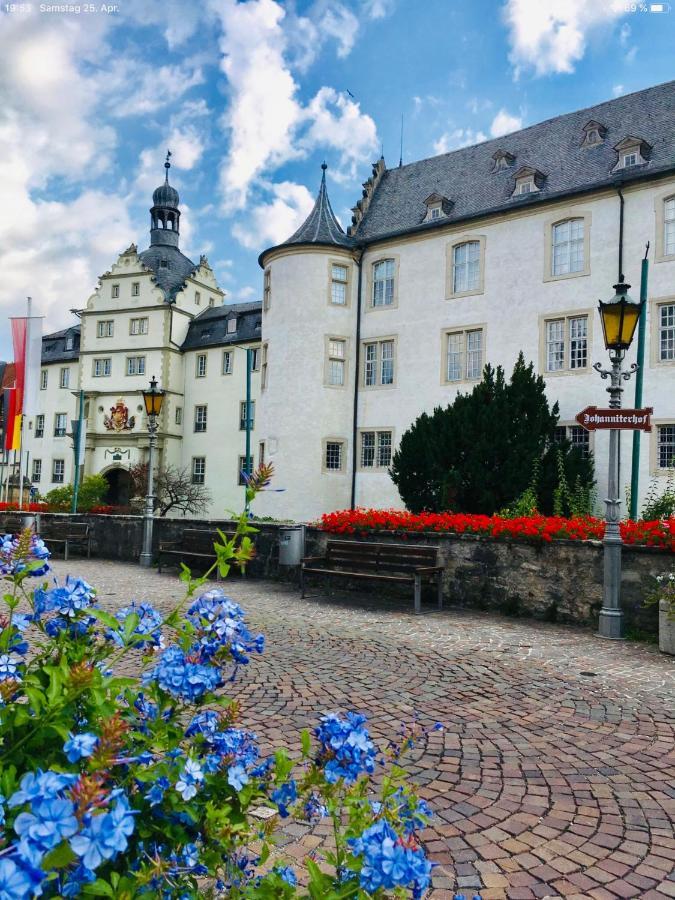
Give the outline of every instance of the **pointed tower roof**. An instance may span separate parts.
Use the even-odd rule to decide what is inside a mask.
[[[326,185],[326,173],[327,165],[324,161],[321,167],[322,173],[319,191],[313,208],[306,220],[291,237],[277,246],[282,247],[291,245],[310,244],[325,246],[338,246],[349,248],[354,247],[354,241],[343,230],[335,216],[328,197]],[[259,256],[259,262],[269,250],[277,248],[268,248]]]

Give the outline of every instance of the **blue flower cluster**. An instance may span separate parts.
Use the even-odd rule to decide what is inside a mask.
[[[199,596],[188,609],[187,618],[196,629],[198,645],[204,658],[210,659],[221,651],[228,653],[236,665],[248,663],[252,652],[262,653],[264,649],[264,636],[261,634],[254,636],[249,631],[245,621],[243,609],[219,589],[213,589]]]
[[[130,605],[121,609],[115,614],[117,618],[123,626],[128,616],[135,614],[139,617],[139,622],[133,632],[134,635],[143,636],[143,640],[139,641],[135,646],[152,648],[163,647],[163,641],[161,631],[163,620],[161,613],[153,608],[151,604],[144,602],[137,604],[133,600]],[[124,645],[123,634],[123,628],[107,630],[106,636],[120,646]]]
[[[355,857],[364,857],[360,875],[360,885],[363,890],[373,893],[381,888],[411,887],[414,900],[422,897],[430,883],[431,864],[421,848],[414,847],[400,839],[390,824],[382,819],[364,831],[359,838],[349,839],[348,843]]]
[[[227,767],[227,780],[231,787],[238,791],[249,782],[250,776],[261,776],[268,766],[256,766],[259,754],[255,734],[236,728],[223,728],[222,715],[212,710],[205,710],[193,717],[185,732],[186,737],[202,736],[206,750],[203,764],[206,772],[216,772],[222,767]]]
[[[51,568],[47,562],[51,555],[43,540],[36,535],[31,535],[29,551],[26,556],[20,554],[20,535],[5,534],[0,537],[0,576],[13,576],[29,569],[28,574],[32,577],[41,577]]]
[[[46,621],[45,630],[51,637],[55,637],[59,632],[68,629],[71,634],[85,634],[96,621],[94,617],[85,614],[87,609],[93,605],[95,591],[88,583],[81,579],[67,576],[64,584],[48,590],[37,588],[34,593],[34,618],[38,620],[48,613],[56,613]]]
[[[341,777],[347,783],[354,783],[362,773],[373,773],[375,765],[376,749],[370,738],[367,729],[362,726],[366,720],[365,716],[349,711],[344,719],[332,712],[321,717],[320,724],[315,730],[315,734],[320,744],[320,748],[317,761],[324,769],[326,780],[330,783],[336,783]]]
[[[200,699],[204,694],[212,691],[221,684],[221,674],[219,669],[211,665],[204,665],[187,656],[179,646],[171,646],[163,651],[156,666],[143,676],[143,683],[156,682],[160,688],[178,699],[190,702]]]
[[[29,806],[16,816],[13,825],[17,840],[7,848],[6,855],[0,862],[0,896],[17,900],[41,895],[40,884],[49,874],[41,870],[45,857],[61,843],[67,840],[71,849],[82,862],[69,872],[61,891],[61,896],[76,896],[82,883],[95,880],[94,870],[105,860],[113,859],[128,847],[128,838],[134,831],[134,814],[123,791],[117,789],[109,794],[107,809],[93,813],[87,810],[78,821],[75,805],[70,795],[70,790],[78,780],[78,775],[40,770],[23,776],[18,790],[8,799],[9,808]]]
[[[292,805],[297,799],[297,784],[295,780],[291,779],[272,792],[271,799],[277,806],[281,817],[285,818],[289,816],[289,811],[288,807]]]

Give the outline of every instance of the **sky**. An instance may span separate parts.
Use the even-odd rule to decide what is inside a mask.
[[[287,239],[314,205],[324,159],[332,206],[345,229],[373,162],[383,153],[389,168],[399,163],[402,121],[404,163],[436,155],[674,78],[675,12],[654,13],[648,5],[601,0],[289,0],[120,0],[116,3],[1,4],[0,19],[0,359],[11,358],[8,316],[22,314],[29,295],[47,333],[73,323],[71,309],[83,307],[104,272],[130,243],[147,248],[152,189],[163,181],[166,149],[172,152],[171,181],[181,194],[181,249],[195,261],[205,252],[230,303],[261,299],[262,275],[256,260],[261,249]]]

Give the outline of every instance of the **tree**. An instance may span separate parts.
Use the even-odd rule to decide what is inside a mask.
[[[78,490],[78,498],[77,511],[82,512],[88,512],[91,508],[100,504],[108,488],[108,483],[104,476],[98,474],[84,476]],[[51,510],[56,511],[70,512],[74,488],[72,484],[50,490],[45,498]]]
[[[542,512],[552,512],[557,460],[554,450],[554,432],[558,419],[558,404],[549,407],[543,377],[535,375],[533,364],[526,365],[521,352],[508,383],[501,367],[486,366],[481,381],[470,394],[461,394],[446,408],[437,407],[431,415],[423,413],[405,433],[393,458],[390,474],[406,506],[412,511],[453,509],[457,511],[491,514],[512,503],[530,486],[535,459],[540,461],[539,507]],[[579,482],[589,488],[593,483],[593,463],[564,441],[559,447],[569,486],[576,487]]]
[[[211,503],[211,495],[203,484],[193,483],[190,471],[186,468],[180,468],[170,465],[157,471],[154,482],[154,489],[156,509],[162,518],[172,510],[189,514],[197,514],[206,512]],[[130,468],[129,472],[134,496],[145,497],[147,493],[148,471],[148,463],[138,463]]]

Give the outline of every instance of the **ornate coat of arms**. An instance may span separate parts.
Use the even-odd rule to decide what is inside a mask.
[[[129,416],[128,408],[124,403],[123,399],[119,398],[114,406],[110,408],[110,416],[104,416],[104,425],[106,429],[110,431],[119,432],[133,429],[135,424],[135,416]]]

